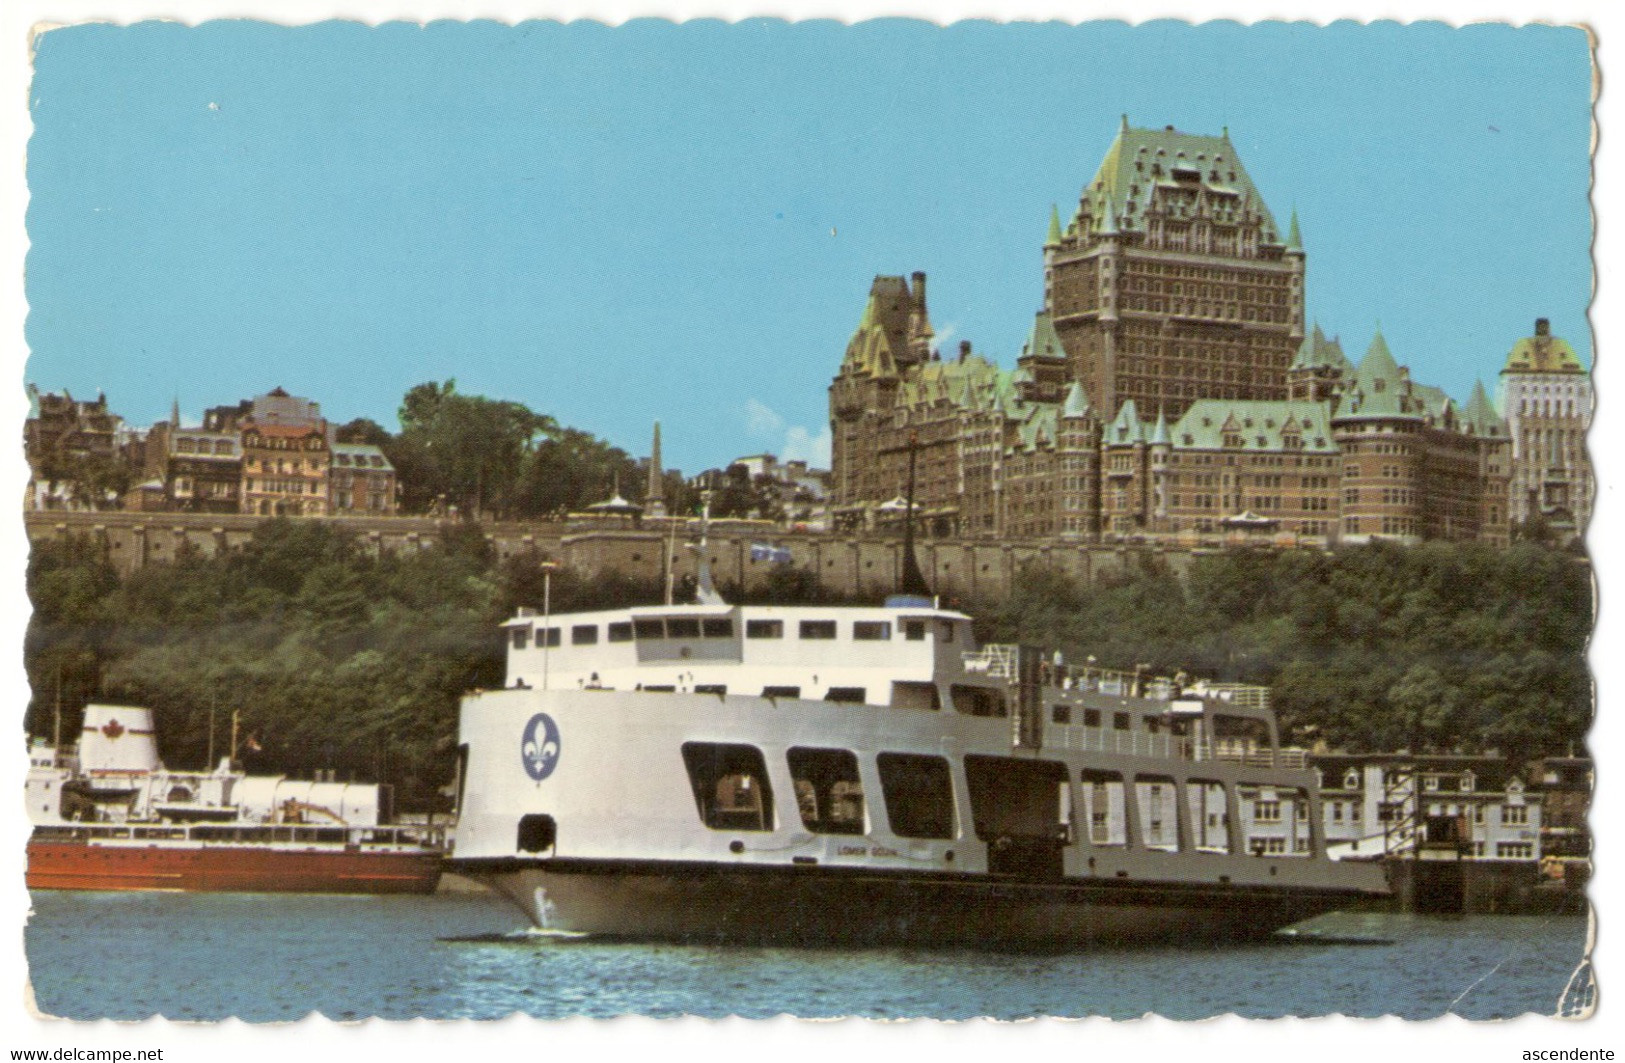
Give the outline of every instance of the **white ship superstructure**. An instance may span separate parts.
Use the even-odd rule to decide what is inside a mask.
[[[1077,668],[1027,647],[976,644],[970,617],[921,597],[897,597],[882,607],[667,605],[552,616],[522,613],[506,623],[509,688],[469,694],[461,710],[461,796],[451,865],[499,888],[543,927],[612,936],[711,941],[904,942],[1061,947],[1099,941],[1204,939],[1254,936],[1387,888],[1377,865],[1328,860],[1315,778],[1295,751],[1281,750],[1266,691]],[[1241,802],[1276,811],[1269,836],[1293,839],[1286,846],[1245,836]]]

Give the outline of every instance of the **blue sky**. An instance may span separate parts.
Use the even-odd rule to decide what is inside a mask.
[[[1086,24],[779,23],[723,23],[357,25],[337,22],[290,29],[250,22],[73,26],[38,41],[28,164],[27,379],[48,390],[105,391],[115,409],[136,425],[164,418],[176,396],[186,417],[279,385],[319,400],[334,420],[367,415],[393,428],[401,394],[417,382],[455,377],[462,391],[518,400],[642,454],[658,418],[667,461],[690,472],[762,449],[818,457],[827,423],[827,389],[875,274],[928,271],[932,318],[947,348],[963,340],[1011,365],[1042,296],[1041,246],[1052,202],[1068,215],[1126,113],[1134,124],[1230,135],[1243,162],[1281,223],[1297,208],[1308,256],[1310,313],[1357,359],[1377,326],[1415,376],[1465,399],[1478,376],[1491,386],[1509,348],[1542,315],[1590,361],[1590,71],[1586,37],[1577,29],[1488,25]]]

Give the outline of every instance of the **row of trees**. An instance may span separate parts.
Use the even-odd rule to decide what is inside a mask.
[[[210,559],[191,554],[120,577],[88,540],[39,543],[29,561],[29,590],[35,608],[24,651],[34,692],[27,725],[33,734],[51,734],[59,704],[65,734],[76,734],[81,705],[97,697],[154,708],[166,763],[202,767],[210,754],[223,755],[232,712],[240,713],[251,770],[307,773],[319,768],[395,784],[406,807],[433,808],[451,775],[458,699],[468,689],[502,684],[504,650],[496,624],[543,596],[537,557],[496,562],[476,525],[454,530],[431,550],[373,557],[325,522],[265,522],[243,550]],[[1051,569],[1028,568],[1007,597],[975,604],[987,638],[1057,646],[1076,664],[1091,655],[1102,665],[1270,684],[1291,737],[1351,750],[1415,749],[1554,754],[1581,746],[1591,718],[1591,684],[1584,657],[1592,620],[1591,576],[1583,561],[1528,545],[1500,552],[1474,546],[1431,545],[1410,549],[1373,546],[1336,552],[1234,553],[1203,558],[1182,578],[1153,563],[1086,587]],[[589,582],[561,569],[552,582],[553,608],[563,611],[659,601],[659,582],[599,577]],[[784,566],[754,598],[781,602],[830,600],[813,573]]]
[[[1505,753],[1559,753],[1582,746],[1592,717],[1592,683],[1585,657],[1594,615],[1590,566],[1577,556],[1523,543],[1504,551],[1476,545],[1428,544],[1412,548],[1377,544],[1325,554],[1309,551],[1228,553],[1200,558],[1182,579],[1154,562],[1085,588],[1053,569],[1028,569],[1005,600],[986,604],[992,638],[1060,646],[1076,663],[1093,654],[1104,665],[1175,672],[1270,685],[1283,724],[1296,741],[1354,750],[1501,751]]]
[[[607,499],[617,489],[627,500],[641,504],[647,500],[647,468],[622,449],[516,402],[458,393],[454,380],[416,385],[405,396],[399,411],[400,433],[393,434],[369,419],[354,420],[338,431],[342,440],[380,445],[397,470],[403,509],[410,513],[450,512],[504,519],[556,517]],[[755,482],[741,464],[699,478],[713,490],[712,511],[715,516],[757,516],[778,519],[784,511],[765,485]],[[692,513],[699,505],[699,489],[675,472],[662,471],[664,500],[669,513]]]

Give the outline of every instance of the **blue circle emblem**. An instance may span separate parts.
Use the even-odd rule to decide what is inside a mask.
[[[534,780],[539,782],[547,778],[557,766],[560,750],[560,733],[553,719],[547,713],[537,713],[528,722],[524,730],[521,745],[521,757],[526,772]]]

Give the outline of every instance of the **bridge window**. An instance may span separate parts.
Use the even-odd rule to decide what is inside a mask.
[[[800,622],[799,629],[800,638],[810,640],[831,640],[836,638],[836,622],[832,620],[809,620]]]
[[[864,704],[866,700],[866,689],[853,687],[832,687],[827,690],[825,700],[830,702],[850,704]]]
[[[559,647],[561,638],[561,629],[557,627],[551,627],[536,630],[536,644],[539,648],[544,645],[548,647]]]
[[[771,790],[761,750],[751,745],[691,742],[682,744],[682,752],[701,821],[712,830],[767,831],[773,829],[773,812]]]
[[[914,681],[894,681],[892,685],[892,695],[890,703],[892,707],[938,711],[940,707],[940,700],[937,687],[934,683]]]
[[[629,642],[633,640],[633,625],[629,622],[611,622],[607,629],[607,640],[611,643]]]
[[[512,648],[516,650],[521,650],[526,649],[529,643],[530,627],[517,627],[512,629],[511,634],[511,640]]]
[[[732,618],[722,617],[724,618],[706,618],[702,620],[702,629],[703,637],[710,638],[732,638],[734,631]]]
[[[882,641],[891,639],[891,623],[884,621],[855,621],[853,627],[853,639],[860,641]]]
[[[665,637],[665,624],[663,620],[657,618],[653,619],[646,618],[633,621],[634,632],[637,640],[657,640]]]
[[[859,835],[864,833],[865,810],[856,756],[848,750],[795,747],[788,750],[787,757],[795,789],[799,812],[804,826],[815,833]]]
[[[673,639],[694,639],[699,638],[701,629],[699,620],[695,618],[670,618],[666,622],[667,637]]]
[[[927,622],[922,620],[904,620],[903,625],[905,638],[910,641],[925,641],[927,630]]]
[[[956,711],[962,714],[981,717],[1004,717],[1008,715],[1005,700],[1002,691],[966,684],[953,684],[950,689],[951,698]]]
[[[587,645],[596,644],[598,640],[598,626],[593,624],[573,625],[572,630],[572,645]]]
[[[900,837],[946,839],[954,838],[954,802],[948,762],[941,756],[882,752],[877,758],[884,800],[892,832]]]
[[[784,626],[781,620],[746,620],[746,639],[779,639],[784,637]]]

